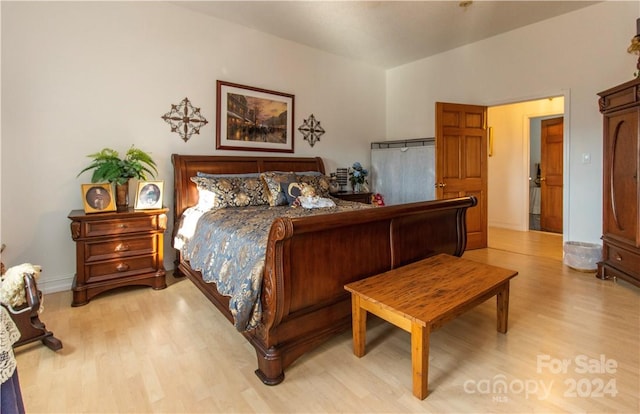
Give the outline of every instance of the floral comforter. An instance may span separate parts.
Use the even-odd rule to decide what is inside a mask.
[[[174,247],[180,250],[183,259],[189,261],[191,268],[202,273],[204,281],[215,283],[219,293],[230,297],[229,307],[234,319],[234,326],[240,331],[255,329],[259,322],[262,314],[260,298],[267,240],[272,222],[279,217],[297,217],[369,208],[370,205],[334,199],[336,207],[309,209],[301,208],[258,206],[222,208],[203,212],[193,208],[187,210],[183,216],[180,228],[174,241]]]

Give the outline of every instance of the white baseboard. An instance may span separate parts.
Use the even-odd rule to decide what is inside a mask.
[[[38,288],[43,294],[47,294],[71,290],[73,283],[74,275],[67,275],[65,276],[61,276],[57,278],[44,277],[39,279],[37,284]],[[173,274],[174,269],[166,270],[167,275]]]
[[[46,294],[59,292],[64,291],[71,290],[73,282],[74,276],[72,275],[70,276],[62,276],[58,278],[53,279],[48,277],[46,278],[40,278],[37,285],[39,290]]]
[[[493,227],[506,229],[520,231],[527,231],[529,230],[522,225],[523,224],[518,224],[499,222],[493,222],[491,221],[487,223],[489,228]]]

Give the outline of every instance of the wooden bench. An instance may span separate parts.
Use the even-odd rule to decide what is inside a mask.
[[[509,280],[519,273],[514,271],[471,261],[444,254],[441,254],[365,279],[348,284],[344,287],[352,295],[353,339],[354,354],[359,357],[364,356],[365,352],[367,311],[372,313],[410,333],[411,339],[413,382],[413,394],[423,400],[428,394],[428,369],[430,332],[493,296],[497,296],[497,331],[503,333],[507,333],[509,296]]]

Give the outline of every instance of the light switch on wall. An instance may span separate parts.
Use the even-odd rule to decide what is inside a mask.
[[[591,154],[589,153],[583,153],[582,156],[582,163],[585,164],[590,164],[591,162]]]

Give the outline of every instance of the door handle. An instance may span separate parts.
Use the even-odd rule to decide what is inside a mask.
[[[442,188],[446,187],[447,184],[445,183],[436,183],[435,186],[435,188]]]
[[[542,177],[541,176],[540,181],[546,181],[546,177]]]

